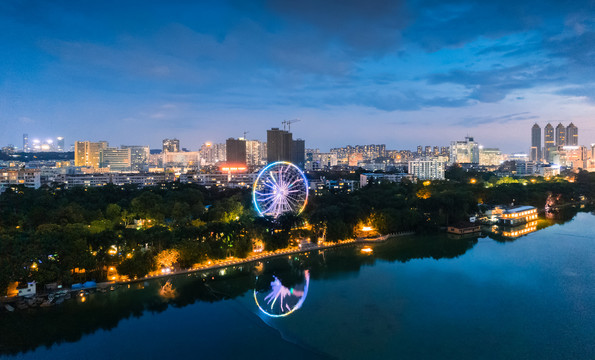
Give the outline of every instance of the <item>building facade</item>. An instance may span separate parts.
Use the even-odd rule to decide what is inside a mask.
[[[541,128],[536,122],[531,129],[531,145],[530,156],[531,160],[536,162],[542,160],[542,153],[541,132]]]
[[[445,180],[445,162],[440,160],[432,159],[428,159],[426,160],[417,160],[409,161],[408,173],[414,176],[418,179],[423,180]]]
[[[180,150],[180,143],[178,139],[172,138],[174,139],[164,139],[162,142],[162,148],[163,152],[179,152]]]
[[[105,141],[96,142],[84,141],[75,141],[75,166],[86,167],[100,168],[100,154],[101,150],[108,148],[108,143]]]
[[[464,164],[468,163],[475,164],[479,164],[479,146],[477,142],[475,142],[473,137],[466,137],[464,141],[452,141],[450,148],[450,157],[449,164],[459,163],[460,164]]]
[[[578,146],[578,129],[572,122],[567,126],[566,131],[566,145],[571,146]]]

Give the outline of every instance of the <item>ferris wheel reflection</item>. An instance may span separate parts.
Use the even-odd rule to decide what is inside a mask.
[[[259,309],[266,315],[270,317],[284,317],[289,315],[301,308],[307,296],[310,278],[309,271],[305,270],[303,274],[303,278],[301,282],[291,287],[287,287],[282,283],[281,279],[272,274],[272,280],[266,290],[254,289],[254,299]],[[257,277],[257,282],[260,280]]]

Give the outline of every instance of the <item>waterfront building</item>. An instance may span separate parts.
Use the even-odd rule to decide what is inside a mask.
[[[471,234],[479,232],[481,232],[481,226],[478,224],[470,222],[461,222],[454,225],[448,226],[447,228],[447,232],[453,234],[460,235]]]
[[[450,148],[450,157],[449,164],[451,165],[455,163],[464,164],[468,163],[471,164],[479,164],[479,147],[478,143],[474,141],[473,137],[467,136],[464,141],[452,141]]]
[[[427,159],[425,160],[415,160],[409,161],[408,166],[408,173],[414,176],[418,179],[423,180],[445,180],[445,163],[443,160],[431,159]]]
[[[0,194],[7,188],[11,186],[22,185],[28,188],[38,189],[41,185],[41,179],[40,175],[41,171],[38,169],[18,168],[20,169],[0,169]]]
[[[530,221],[536,220],[538,217],[537,209],[532,206],[518,206],[510,208],[504,209],[501,214],[498,218],[499,223],[503,225],[510,226],[514,226],[526,223]]]
[[[100,168],[107,168],[111,171],[129,171],[131,168],[131,150],[127,148],[122,149],[112,148],[108,148],[100,150]]]
[[[163,152],[179,152],[180,150],[180,143],[178,139],[172,138],[174,139],[164,139],[162,142],[162,146]]]
[[[536,162],[541,160],[542,158],[541,132],[540,126],[536,122],[531,129],[531,147],[530,156],[531,160]]]
[[[567,126],[566,131],[566,145],[571,146],[578,146],[578,129],[572,122]]]
[[[148,167],[150,152],[149,146],[127,145],[122,145],[121,149],[130,149],[130,164],[131,170],[136,171],[147,171]]]
[[[556,126],[555,135],[555,145],[558,146],[563,146],[567,145],[566,142],[566,127],[560,123]]]
[[[108,143],[105,141],[94,142],[86,141],[75,141],[75,166],[99,168],[100,166],[100,151],[104,149],[108,148]]]

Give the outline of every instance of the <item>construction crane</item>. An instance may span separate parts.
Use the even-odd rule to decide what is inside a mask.
[[[243,134],[243,139],[246,140],[247,140],[246,135],[250,132],[248,131],[244,131]]]
[[[292,123],[298,122],[302,120],[298,119],[293,119],[291,120],[284,120],[282,123],[284,127],[284,129],[285,131],[287,126],[287,131],[290,131],[290,127]]]

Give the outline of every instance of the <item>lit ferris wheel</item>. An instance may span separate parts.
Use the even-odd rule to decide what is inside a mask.
[[[261,216],[271,216],[275,218],[284,213],[288,212],[301,213],[306,205],[308,196],[308,182],[303,172],[295,165],[289,162],[279,161],[268,165],[260,172],[253,186],[253,200],[255,208]]]

